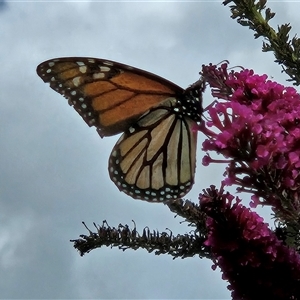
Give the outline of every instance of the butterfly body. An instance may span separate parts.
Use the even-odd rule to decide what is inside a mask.
[[[101,59],[89,58],[59,58],[44,62],[38,66],[37,73],[44,81],[50,83],[50,87],[67,98],[71,104],[89,126],[95,126],[101,137],[123,133],[113,149],[109,159],[109,171],[110,177],[120,190],[135,198],[154,202],[180,198],[186,194],[192,186],[194,181],[196,146],[197,135],[194,127],[201,121],[202,107],[201,89],[194,89],[186,90],[163,78],[145,71],[119,63]]]

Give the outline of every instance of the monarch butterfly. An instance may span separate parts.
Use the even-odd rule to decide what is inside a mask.
[[[190,190],[194,182],[196,159],[196,148],[197,134],[193,127],[201,121],[202,109],[202,96],[203,86],[200,80],[186,90],[163,78],[140,69],[116,62],[103,59],[76,57],[52,59],[44,62],[37,67],[37,74],[57,92],[64,96],[89,126],[95,126],[101,137],[114,135],[123,132],[112,151],[109,160],[108,168],[111,179],[119,189],[133,198],[154,202],[161,202],[171,199],[181,198]]]

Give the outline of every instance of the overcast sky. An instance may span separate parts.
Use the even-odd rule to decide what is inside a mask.
[[[253,33],[230,18],[229,8],[221,5],[221,1],[198,1],[174,2],[150,1],[144,2],[94,1],[59,3],[43,1],[23,2],[0,2],[1,73],[0,90],[1,107],[0,112],[0,179],[0,284],[1,298],[44,298],[171,299],[230,299],[230,294],[219,272],[211,270],[211,261],[197,257],[173,260],[170,256],[156,256],[143,250],[124,252],[110,248],[97,249],[83,257],[79,256],[69,241],[86,232],[80,221],[84,221],[92,228],[92,222],[100,223],[106,219],[111,226],[116,226],[120,223],[129,224],[134,219],[140,232],[145,226],[162,231],[167,227],[175,234],[191,230],[162,205],[135,200],[119,191],[110,180],[107,170],[107,163],[110,152],[118,137],[100,139],[95,130],[88,127],[62,96],[56,93],[36,75],[36,66],[43,61],[54,57],[71,56],[86,56],[110,59],[144,69],[166,78],[185,88],[196,80],[202,64],[217,63],[227,58],[233,67],[238,65],[254,69],[258,74],[266,73],[275,80],[285,84],[286,78],[270,53],[261,53],[261,39],[254,40]],[[198,160],[195,186],[186,197],[196,202],[200,191],[212,184],[219,185],[224,166],[211,166],[204,168],[201,164],[201,136],[197,150]],[[270,0],[269,4],[277,14],[272,24],[291,23],[296,33],[300,31],[299,2]],[[212,101],[206,92],[205,105]]]

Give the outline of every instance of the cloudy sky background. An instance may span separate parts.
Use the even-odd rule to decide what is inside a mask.
[[[135,66],[157,74],[185,87],[196,81],[202,64],[217,63],[227,58],[233,66],[239,65],[253,69],[259,74],[265,73],[284,84],[286,79],[279,66],[274,63],[272,53],[261,53],[261,40],[254,40],[253,33],[230,18],[229,8],[221,5],[221,1],[204,1],[178,2],[144,1],[136,2],[107,1],[95,2],[28,2],[16,1],[0,2],[1,73],[0,90],[0,132],[1,138],[0,171],[0,282],[1,298],[117,298],[128,299],[149,298],[229,299],[230,294],[219,272],[211,270],[211,261],[197,258],[171,260],[170,256],[156,256],[143,250],[123,252],[119,250],[106,248],[94,250],[83,258],[76,252],[69,241],[86,232],[80,221],[84,221],[92,228],[92,222],[100,223],[106,219],[111,226],[116,226],[120,223],[131,225],[131,219],[135,220],[139,231],[145,226],[162,231],[168,226],[175,234],[191,230],[162,205],[134,200],[119,191],[110,180],[107,171],[107,161],[111,150],[118,137],[100,139],[95,130],[88,127],[62,96],[50,89],[36,74],[36,66],[41,62],[50,58],[66,56],[86,56],[104,58]],[[187,197],[197,202],[198,192],[212,184],[219,185],[224,166],[211,166],[205,169],[201,164],[201,138],[199,138],[196,184]],[[300,31],[299,2],[285,1],[269,1],[269,5],[277,14],[271,24],[291,23],[294,34]],[[205,105],[209,104],[210,98],[206,92]]]

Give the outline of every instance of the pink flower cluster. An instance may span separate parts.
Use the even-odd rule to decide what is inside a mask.
[[[212,87],[212,95],[221,100],[207,108],[208,116],[206,121],[201,126],[201,131],[207,135],[207,139],[203,144],[203,151],[214,151],[223,155],[227,160],[214,160],[208,153],[203,160],[203,164],[207,165],[212,162],[228,162],[224,184],[228,185],[237,184],[240,191],[247,191],[252,193],[252,207],[258,204],[271,205],[277,212],[286,207],[292,219],[299,215],[300,209],[300,113],[300,96],[294,88],[287,87],[267,79],[267,75],[257,75],[251,70],[243,69],[238,72],[234,71],[228,72],[226,63],[218,67],[213,65],[203,66],[202,72],[204,80]]]
[[[251,211],[240,203],[240,199],[236,198],[229,194],[224,194],[223,188],[219,192],[213,185],[199,196],[201,208],[208,216],[207,220],[208,238],[204,244],[210,248],[215,258],[213,268],[220,267],[223,273],[222,279],[230,281],[228,289],[232,291],[232,299],[300,299],[300,287],[299,283],[300,275],[300,259],[298,253],[294,250],[285,246],[267,226],[261,217],[256,213]]]

